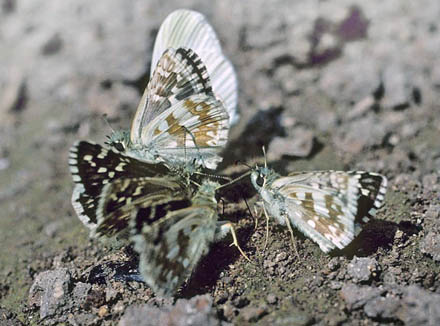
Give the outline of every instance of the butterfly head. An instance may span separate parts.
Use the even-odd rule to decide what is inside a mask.
[[[125,152],[126,150],[130,145],[130,135],[128,131],[123,130],[119,130],[117,131],[113,131],[111,135],[106,137],[108,138],[106,142],[105,143],[114,149],[120,152]]]
[[[271,169],[265,166],[256,166],[253,170],[251,174],[251,181],[255,188],[259,191],[266,187],[266,185],[271,183],[276,179],[278,175]]]

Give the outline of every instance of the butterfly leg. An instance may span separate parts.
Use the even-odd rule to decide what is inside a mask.
[[[186,162],[186,134],[188,133],[190,136],[194,144],[194,145],[199,153],[199,159],[200,159],[203,166],[205,166],[205,161],[204,163],[203,158],[201,154],[200,155],[200,150],[198,146],[196,141],[196,137],[194,135],[189,129],[184,126],[181,127],[184,128],[185,131],[184,136],[184,143],[185,159]]]
[[[234,227],[232,222],[227,221],[219,221],[217,227],[216,233],[215,236],[215,240],[218,240],[224,237],[227,233],[231,233],[233,240],[233,241],[230,246],[236,246],[237,248],[244,258],[251,262],[251,261],[241,248],[238,242],[238,241]]]
[[[253,207],[254,211],[253,217],[254,219],[254,230],[257,229],[258,225],[258,220],[262,215],[263,213],[262,202],[256,202]]]
[[[297,249],[296,242],[294,238],[293,230],[287,215],[284,215],[286,222],[286,224],[288,228],[291,238],[292,245],[294,249],[296,255],[300,260],[300,257]]]
[[[265,244],[263,250],[263,252],[266,248],[268,243],[269,233],[269,217],[265,207],[264,202],[262,203],[263,209],[263,210],[266,220],[266,237]]]

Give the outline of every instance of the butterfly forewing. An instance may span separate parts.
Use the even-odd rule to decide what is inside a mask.
[[[336,247],[342,249],[350,243],[360,230],[360,224],[368,222],[369,218],[373,217],[382,204],[386,190],[386,178],[378,174],[358,171],[345,172],[341,171],[319,171],[315,172],[307,172],[293,173],[286,177],[282,177],[275,180],[269,187],[282,195],[284,203],[284,209],[291,223],[306,235],[316,242],[325,253]]]
[[[162,164],[149,164],[123,155],[117,151],[112,149],[107,149],[99,145],[84,141],[79,141],[71,147],[69,155],[69,163],[70,169],[73,179],[76,184],[72,196],[72,203],[74,208],[82,222],[90,228],[95,227],[97,222],[96,215],[96,210],[98,206],[98,199],[105,185],[119,178],[139,177],[164,175],[169,172],[168,168]]]
[[[229,128],[228,117],[221,102],[211,97],[201,94],[196,94],[176,104],[171,108],[162,114],[167,118],[160,117],[151,122],[149,126],[148,142],[153,145],[158,155],[172,161],[178,160],[185,161],[191,161],[195,158],[201,160],[203,165],[211,169],[215,168],[221,157],[217,155],[226,145]]]

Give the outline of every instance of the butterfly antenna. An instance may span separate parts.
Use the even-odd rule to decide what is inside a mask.
[[[183,137],[184,135],[184,140],[183,138],[184,142],[183,141],[184,148],[184,154],[185,162],[187,162],[187,158],[186,143],[186,132],[187,130],[184,126],[184,130],[185,130]]]
[[[207,177],[208,178],[216,179],[220,179],[228,181],[231,181],[231,178],[223,175],[211,174],[203,172],[195,171],[194,170],[193,174]]]
[[[267,158],[266,153],[265,146],[262,146],[262,150],[264,155],[264,165],[266,169],[267,167]]]
[[[115,131],[111,125],[107,118],[107,114],[105,113],[104,112],[101,116],[101,117],[105,123],[111,130],[114,134],[115,132]]]
[[[222,185],[217,188],[216,190],[226,187],[233,184],[246,177],[252,173],[252,170],[250,170],[237,177]]]

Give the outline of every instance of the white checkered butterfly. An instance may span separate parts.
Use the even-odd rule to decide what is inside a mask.
[[[383,204],[386,191],[387,178],[376,173],[357,171],[326,171],[294,172],[285,177],[278,174],[273,170],[265,166],[255,168],[250,176],[253,185],[262,197],[264,214],[274,217],[279,224],[287,225],[293,238],[291,226],[295,227],[319,245],[322,251],[327,252],[335,248],[342,249],[348,245],[361,230],[361,225],[367,223],[370,218],[375,216],[376,212]]]
[[[237,99],[237,79],[231,64],[223,54],[218,40],[212,28],[201,14],[187,10],[177,10],[168,16],[162,25],[157,36],[152,59],[151,79],[143,95],[133,120],[130,132],[116,132],[110,138],[110,145],[122,144],[127,154],[149,162],[165,161],[175,166],[193,164],[214,170],[222,159],[218,154],[223,150],[226,144],[230,124],[236,122],[238,115],[236,111]]]

